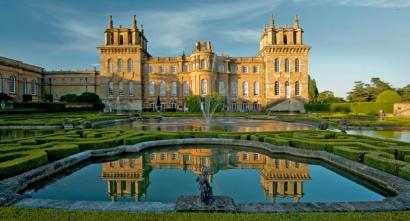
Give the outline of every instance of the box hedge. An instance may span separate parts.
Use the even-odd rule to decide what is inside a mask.
[[[333,148],[333,153],[335,153],[335,154],[346,158],[352,160],[360,162],[364,161],[363,160],[364,156],[368,151],[356,149],[354,147],[344,146],[336,146],[334,147]]]
[[[75,154],[79,152],[79,146],[76,144],[58,144],[50,148],[45,149],[46,154],[47,152],[48,160],[49,162],[64,158],[65,157]]]
[[[394,155],[382,152],[371,152],[366,154],[365,153],[363,163],[369,166],[397,175],[398,173],[399,167],[407,166],[406,165],[406,163],[401,161],[395,160],[395,159]]]
[[[19,174],[24,172],[41,166],[47,164],[47,153],[42,150],[35,150],[31,151],[21,152],[21,153],[20,157],[15,158],[11,160],[5,161],[0,163],[0,179],[6,178],[15,175]]]

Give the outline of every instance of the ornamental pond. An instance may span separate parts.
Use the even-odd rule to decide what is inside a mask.
[[[323,163],[301,158],[295,158],[283,155],[275,155],[249,148],[218,145],[189,145],[191,146],[165,147],[145,150],[138,154],[132,154],[110,159],[102,159],[79,166],[57,176],[50,181],[37,183],[29,187],[25,193],[36,199],[43,199],[105,201],[114,201],[174,202],[179,195],[199,195],[195,179],[205,167],[209,172],[208,178],[212,186],[214,195],[223,195],[231,197],[237,203],[248,202],[334,202],[357,201],[381,201],[390,194],[383,191],[377,187]]]

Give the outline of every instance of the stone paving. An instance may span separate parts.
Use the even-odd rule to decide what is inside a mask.
[[[192,138],[188,139],[162,140],[145,142],[132,145],[125,145],[114,148],[85,151],[10,178],[0,181],[0,206],[10,205],[35,208],[60,208],[74,210],[149,211],[222,211],[255,212],[330,211],[385,211],[410,210],[410,181],[395,176],[387,173],[327,152],[278,146],[255,141],[212,138]],[[133,202],[116,202],[78,201],[39,199],[31,199],[30,196],[19,194],[30,184],[55,174],[84,161],[89,160],[93,157],[100,157],[113,156],[125,153],[138,152],[147,149],[162,146],[176,146],[190,144],[215,144],[251,147],[277,154],[287,154],[291,156],[308,158],[322,161],[368,181],[393,194],[379,202],[370,201],[362,202],[311,203],[244,203],[236,204],[228,197],[222,197],[213,206],[204,207],[191,203],[196,200],[197,196],[181,196],[176,203],[144,202],[137,203]]]

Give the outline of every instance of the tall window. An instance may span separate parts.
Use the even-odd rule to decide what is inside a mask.
[[[248,67],[246,66],[242,66],[242,72],[244,73],[248,73]]]
[[[228,66],[229,69],[227,70],[231,73],[236,73],[236,64],[232,62],[230,62]]]
[[[300,61],[297,57],[297,59],[295,59],[295,72],[300,72],[301,70],[301,66]]]
[[[153,66],[149,66],[149,73],[154,73],[154,67]]]
[[[219,93],[221,96],[225,96],[225,85],[224,81],[220,81],[219,84]]]
[[[254,81],[254,86],[253,84],[254,88],[254,94],[255,96],[259,96],[259,82],[258,81]]]
[[[248,96],[248,92],[249,86],[247,81],[244,81],[243,84],[243,96]]]
[[[14,76],[10,76],[9,81],[9,93],[13,93],[12,94],[16,93],[16,77]]]
[[[253,110],[255,111],[259,111],[259,104],[256,102],[254,102],[253,105]]]
[[[160,66],[160,70],[159,68],[160,73],[164,73],[165,71],[165,70],[164,66]]]
[[[165,96],[166,94],[166,86],[165,82],[161,82],[160,85],[160,94],[161,96]]]
[[[279,81],[275,81],[275,89],[274,87],[275,96],[279,96],[280,94]]]
[[[119,37],[119,44],[122,45],[123,45],[124,42],[123,37],[121,34]]]
[[[123,68],[122,70],[123,62],[122,64],[122,59],[118,59],[117,64],[117,70],[118,72],[122,72]]]
[[[171,66],[171,71],[174,75],[177,71],[176,66]]]
[[[285,72],[289,72],[290,69],[289,64],[289,60],[287,57],[285,60]]]
[[[4,92],[3,91],[3,77],[0,73],[0,93]]]
[[[108,84],[108,96],[113,96],[113,82],[110,81]]]
[[[235,80],[232,80],[230,83],[230,88],[231,96],[237,96],[237,84]]]
[[[223,73],[225,72],[225,65],[223,64],[219,64],[218,67],[218,72]]]
[[[173,96],[177,96],[177,82],[173,81],[171,84],[171,95]]]
[[[187,81],[184,81],[183,84],[183,94],[185,95],[189,95],[189,86]]]
[[[244,111],[248,111],[249,107],[248,109],[248,104],[245,100],[242,104],[242,110]]]
[[[134,86],[132,81],[129,81],[128,84],[128,94],[129,96],[133,96],[134,94]]]
[[[286,98],[290,98],[290,85],[288,81],[286,81],[285,84],[285,94]]]
[[[37,84],[36,80],[33,79],[31,82],[31,94],[33,95],[37,95]]]
[[[184,72],[188,72],[189,71],[189,67],[187,62],[184,62],[182,67],[182,71]]]
[[[150,82],[148,86],[148,92],[149,96],[154,96],[155,94],[155,84],[152,82]]]
[[[107,70],[110,74],[111,73],[113,69],[112,68],[112,59],[108,59],[107,62]]]
[[[133,60],[132,59],[128,59],[127,64],[127,71],[129,72],[133,72]]]
[[[201,93],[202,95],[206,95],[207,93],[207,80],[206,79],[202,79],[201,82]]]
[[[284,41],[283,41],[286,46],[288,43],[287,35],[285,33],[284,37]]]
[[[119,84],[119,96],[123,96],[124,94],[124,88],[123,81],[120,81]]]
[[[259,66],[253,66],[253,72],[255,73],[259,73],[260,71],[260,70]]]
[[[200,62],[200,67],[198,67],[202,70],[205,69],[205,59],[201,59]]]
[[[27,93],[27,80],[25,79],[23,79],[22,84],[22,91],[23,95],[26,95]]]
[[[278,58],[277,57],[274,61],[274,68],[275,72],[280,72],[280,62]]]
[[[296,81],[295,84],[295,96],[299,96],[300,94],[300,85],[299,81]]]

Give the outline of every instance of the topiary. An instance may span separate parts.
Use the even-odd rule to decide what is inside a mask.
[[[401,102],[401,98],[399,94],[396,91],[392,90],[385,90],[377,96],[376,102],[379,103],[394,103]]]

